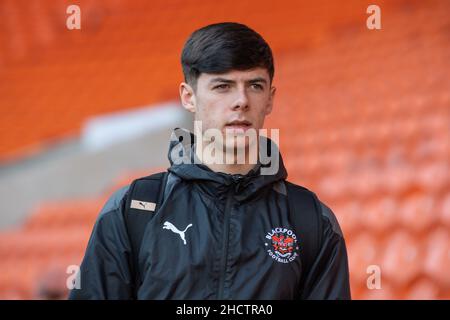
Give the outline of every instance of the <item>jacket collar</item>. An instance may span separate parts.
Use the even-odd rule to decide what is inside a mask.
[[[287,178],[287,173],[277,146],[267,137],[260,136],[260,143],[271,143],[274,151],[278,153],[279,158],[278,169],[274,174],[261,175],[261,168],[265,167],[269,167],[272,163],[262,164],[259,160],[254,168],[244,175],[238,174],[230,174],[214,171],[199,161],[194,152],[196,139],[194,133],[182,128],[174,128],[170,142],[168,156],[171,165],[168,170],[183,180],[196,181],[204,191],[213,196],[221,199],[227,196],[230,188],[234,188],[234,196],[236,200],[242,201],[256,194],[263,188],[276,182]]]

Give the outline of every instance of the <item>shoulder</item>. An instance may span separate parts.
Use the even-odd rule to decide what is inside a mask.
[[[301,185],[296,184],[287,180],[285,180],[286,187],[293,189],[297,192],[306,193],[304,194],[309,194],[309,195],[314,197],[317,198],[316,194],[312,191],[305,187]]]
[[[322,217],[326,222],[326,223],[330,224],[331,228],[332,228],[333,232],[342,237],[343,237],[343,234],[335,214],[334,213],[326,204],[319,200],[320,205],[321,207],[321,211]]]
[[[121,207],[122,201],[126,195],[129,189],[130,185],[127,185],[115,191],[108,199],[101,210],[99,214],[98,219],[102,219],[106,216],[113,212],[117,212],[121,210]]]
[[[115,191],[108,199],[101,210],[99,214],[98,219],[102,219],[106,216],[110,216],[110,213],[118,212],[118,213],[122,212],[123,202],[129,191],[132,184],[142,180],[157,179],[162,179],[164,172],[160,172],[148,176],[144,176],[136,179],[130,184],[123,187]]]
[[[335,214],[330,207],[323,202],[317,195],[316,193],[305,187],[300,185],[295,184],[291,182],[286,181],[286,185],[291,187],[291,189],[295,190],[297,194],[302,194],[306,195],[314,200],[316,207],[317,211],[320,215],[320,217],[324,223],[329,225],[333,231],[333,232],[342,237],[343,236],[342,231],[339,224]]]

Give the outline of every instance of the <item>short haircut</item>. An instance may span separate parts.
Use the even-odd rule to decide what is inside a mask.
[[[231,22],[225,22],[208,25],[193,32],[185,43],[181,57],[181,62],[185,81],[196,90],[197,80],[201,73],[224,73],[234,70],[247,70],[259,67],[265,68],[268,71],[271,83],[274,75],[274,68],[273,57],[271,49],[265,40],[256,32],[243,24]]]

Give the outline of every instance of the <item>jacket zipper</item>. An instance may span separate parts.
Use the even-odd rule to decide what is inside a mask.
[[[227,263],[228,250],[229,234],[229,228],[231,211],[231,207],[233,192],[233,187],[231,187],[228,193],[227,198],[226,207],[225,205],[224,228],[223,240],[222,253],[221,266],[219,284],[218,300],[223,300],[224,292],[224,285],[226,273]]]

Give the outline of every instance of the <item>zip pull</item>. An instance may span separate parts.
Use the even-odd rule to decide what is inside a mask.
[[[232,175],[233,183],[232,189],[234,190],[234,193],[239,193],[239,192],[241,188],[241,182],[243,179],[245,177],[239,174],[235,174],[237,175]]]
[[[243,180],[244,176],[239,174],[235,174],[231,176],[233,180],[234,183],[237,184],[238,184]]]

